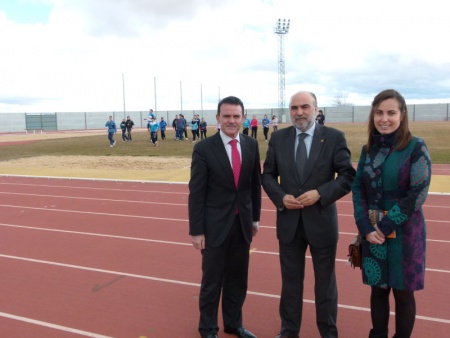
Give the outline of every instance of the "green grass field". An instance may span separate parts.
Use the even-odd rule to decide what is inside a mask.
[[[105,135],[90,135],[82,134],[78,137],[72,137],[40,140],[34,142],[15,145],[5,145],[0,147],[0,161],[39,156],[64,156],[71,155],[94,156],[141,156],[190,157],[193,149],[192,136],[188,130],[189,141],[174,141],[174,132],[170,130],[166,132],[167,139],[162,141],[159,137],[159,147],[153,147],[149,142],[148,133],[144,130],[140,130],[133,133],[133,142],[126,143],[122,142],[120,132],[115,137],[117,144],[115,148],[110,148],[105,130]],[[410,128],[413,134],[424,139],[429,149],[434,164],[450,164],[450,122],[415,122],[410,124]],[[352,153],[352,161],[357,162],[362,145],[367,141],[367,124],[341,124],[326,124],[345,132],[349,147]],[[261,159],[265,159],[268,144],[263,140],[262,128],[258,129],[258,139],[260,147]],[[208,131],[210,136],[216,131],[210,127]]]

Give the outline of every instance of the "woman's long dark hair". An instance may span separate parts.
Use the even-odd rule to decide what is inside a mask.
[[[366,151],[369,152],[372,147],[374,143],[374,134],[376,131],[374,120],[375,111],[379,108],[380,103],[388,99],[394,99],[398,102],[401,115],[401,120],[399,128],[397,130],[394,141],[394,149],[399,150],[404,149],[408,144],[412,138],[412,135],[409,129],[408,120],[408,113],[407,106],[405,100],[402,95],[393,89],[389,89],[381,92],[376,96],[373,101],[368,123],[368,141],[366,147]]]

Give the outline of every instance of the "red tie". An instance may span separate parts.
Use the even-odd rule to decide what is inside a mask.
[[[231,150],[232,167],[236,189],[238,186],[239,179],[241,167],[241,160],[239,151],[237,147],[237,142],[238,142],[235,138],[228,142],[231,146],[232,152]]]

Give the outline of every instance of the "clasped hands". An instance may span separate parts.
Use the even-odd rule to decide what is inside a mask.
[[[373,244],[378,244],[380,245],[384,243],[386,239],[386,237],[381,231],[378,227],[377,225],[374,226],[375,230],[375,231],[368,233],[365,237],[367,241]]]
[[[318,191],[319,190],[314,189],[306,192],[296,198],[293,195],[287,194],[283,197],[283,204],[285,208],[290,210],[297,209],[302,209],[305,207],[310,206],[314,204],[320,199],[320,195]]]

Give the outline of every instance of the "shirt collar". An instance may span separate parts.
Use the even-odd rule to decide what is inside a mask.
[[[231,138],[225,134],[221,131],[220,130],[220,135],[222,140],[224,144],[228,144],[233,138]],[[239,132],[235,138],[238,142],[239,143],[240,143],[240,139]]]
[[[314,134],[315,129],[316,125],[314,122],[311,127],[307,130],[304,132],[305,133],[312,137]],[[296,127],[296,136],[297,136],[302,133],[303,133],[299,128]]]

